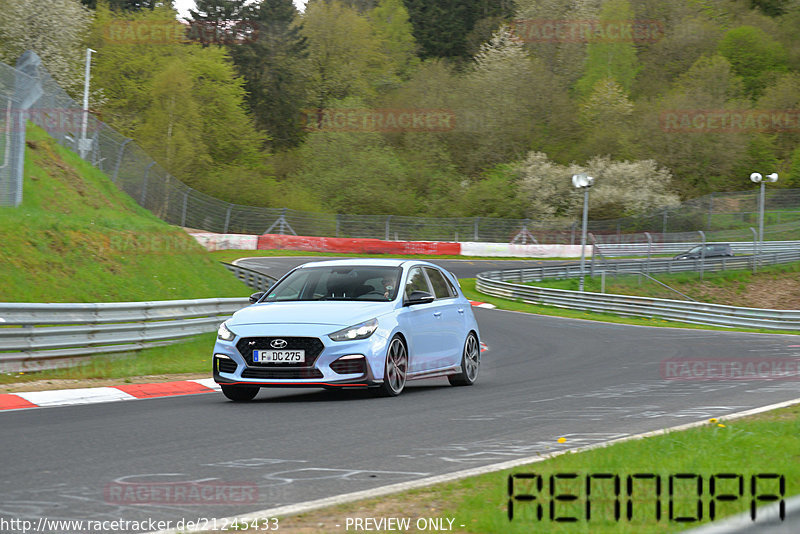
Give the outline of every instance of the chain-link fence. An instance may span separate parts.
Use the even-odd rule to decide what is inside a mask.
[[[25,121],[24,112],[41,96],[41,88],[37,77],[28,75],[35,71],[41,61],[34,53],[26,53],[20,59],[17,70],[0,62],[0,206],[17,206],[22,202],[23,186],[23,175],[25,140]]]
[[[268,233],[398,240],[416,240],[575,244],[580,242],[580,224],[576,221],[542,221],[475,217],[440,218],[376,215],[328,214],[232,204],[209,196],[187,186],[172,176],[145,153],[138,144],[89,115],[83,157],[108,175],[115,184],[141,205],[169,223],[200,230],[221,233],[261,234]],[[646,242],[645,231],[657,242],[697,241],[697,229],[706,231],[708,240],[746,241],[750,239],[749,227],[757,224],[757,191],[733,193],[716,193],[686,202],[675,208],[634,217],[590,221],[588,228],[597,238],[598,243],[627,242]],[[41,84],[42,91],[27,118],[44,129],[62,145],[78,152],[81,147],[81,122],[84,116],[80,106],[61,89],[43,68],[36,68],[35,77]],[[773,239],[794,239],[800,230],[800,189],[772,189],[766,197],[766,237]],[[0,64],[0,101],[4,98],[6,84],[21,75],[16,69]]]

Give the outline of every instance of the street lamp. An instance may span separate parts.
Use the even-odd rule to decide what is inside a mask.
[[[86,139],[87,127],[89,110],[89,90],[90,80],[91,58],[91,54],[97,52],[89,47],[86,51],[85,68],[84,93],[83,98],[83,109],[81,127],[81,135],[78,144],[79,153],[82,159],[86,159],[86,155],[90,148],[90,141]]]
[[[582,222],[581,251],[580,274],[579,291],[584,291],[585,263],[585,250],[587,233],[588,213],[588,202],[589,188],[594,184],[594,178],[584,173],[572,175],[572,182],[575,187],[584,191],[584,200]]]
[[[750,180],[755,183],[760,183],[759,217],[759,245],[758,254],[759,256],[763,253],[764,227],[765,195],[765,184],[764,177],[759,173],[755,172],[750,175]],[[773,173],[766,176],[766,179],[773,183],[778,180],[778,173]]]

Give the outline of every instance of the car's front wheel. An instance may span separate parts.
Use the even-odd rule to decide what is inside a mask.
[[[390,397],[399,395],[403,390],[406,383],[408,368],[408,353],[405,345],[403,341],[399,336],[395,336],[391,341],[387,353],[384,372],[384,379],[378,391],[381,395]]]
[[[474,333],[470,333],[465,341],[461,363],[461,372],[457,374],[448,376],[449,383],[454,386],[462,386],[471,385],[476,381],[480,365],[480,345],[476,336]]]
[[[253,400],[259,392],[260,387],[239,386],[225,385],[221,385],[222,393],[229,399],[236,402],[245,402]]]

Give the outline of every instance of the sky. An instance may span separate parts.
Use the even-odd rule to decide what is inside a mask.
[[[184,17],[188,16],[188,10],[195,7],[195,3],[194,0],[174,0],[174,5],[179,12],[180,16]],[[297,6],[300,11],[303,11],[307,0],[293,0],[294,4]]]

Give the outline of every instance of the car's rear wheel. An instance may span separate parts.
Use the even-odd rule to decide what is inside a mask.
[[[476,381],[480,365],[480,345],[476,336],[474,333],[470,333],[465,341],[461,363],[461,372],[448,376],[449,383],[454,386],[464,386],[471,385]]]
[[[391,341],[388,348],[384,372],[384,379],[378,391],[381,395],[391,397],[399,395],[403,390],[406,383],[408,368],[408,353],[405,345],[403,341],[399,336],[395,336]]]
[[[229,399],[236,402],[245,402],[253,400],[259,392],[260,387],[239,386],[225,385],[221,385],[222,393]]]

